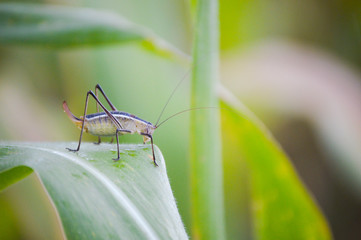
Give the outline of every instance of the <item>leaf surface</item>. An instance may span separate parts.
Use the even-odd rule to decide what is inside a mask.
[[[19,166],[0,172],[0,191],[3,190],[9,186],[26,177],[32,173],[34,171],[30,168],[25,166]]]
[[[179,215],[166,174],[164,160],[158,148],[156,148],[156,156],[159,167],[153,165],[151,157],[151,150],[149,145],[121,145],[121,160],[117,162],[112,161],[116,154],[116,145],[104,144],[97,146],[90,143],[84,143],[78,153],[68,152],[64,147],[74,147],[77,143],[0,143],[0,172],[19,166],[26,166],[34,170],[39,176],[56,207],[61,219],[66,234],[69,239],[188,239]],[[0,181],[5,175],[0,174]]]

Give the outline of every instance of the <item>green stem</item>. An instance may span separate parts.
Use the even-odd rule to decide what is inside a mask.
[[[190,141],[191,159],[192,197],[193,239],[225,239],[223,200],[223,190],[222,171],[219,110],[205,110],[191,112],[191,137]],[[191,101],[192,107],[218,106],[218,101],[216,95],[216,86],[218,79],[219,36],[218,31],[218,4],[217,0],[197,0],[195,39],[194,43],[193,54],[192,96]]]

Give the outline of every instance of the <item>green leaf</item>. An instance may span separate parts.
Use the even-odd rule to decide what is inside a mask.
[[[193,216],[193,237],[196,239],[225,239],[225,227],[223,205],[223,192],[222,169],[221,147],[220,136],[220,124],[219,109],[208,110],[204,111],[191,111],[191,118],[190,148],[191,156],[191,168]],[[219,56],[218,43],[218,1],[214,0],[198,0],[196,4],[196,28],[193,52],[193,67],[191,104],[193,108],[200,107],[214,107],[218,106],[218,100],[215,89],[218,82],[218,60]]]
[[[0,191],[5,189],[5,188],[30,175],[33,171],[31,168],[24,166],[19,166],[17,167],[11,168],[11,169],[0,172]]]
[[[222,102],[222,128],[224,147],[224,151],[229,153],[226,161],[230,162],[245,161],[247,166],[248,174],[251,186],[250,188],[251,198],[251,208],[254,230],[255,239],[331,239],[331,235],[324,217],[296,174],[291,164],[282,150],[262,124],[244,107],[238,102],[234,101],[230,101],[223,95],[227,102]]]
[[[149,145],[121,145],[121,160],[117,162],[112,161],[116,154],[116,145],[103,144],[99,146],[89,143],[83,143],[78,153],[68,152],[64,147],[74,147],[77,143],[55,143],[51,144],[29,143],[1,143],[0,148],[0,172],[18,166],[26,166],[32,168],[39,176],[56,207],[59,214],[66,234],[69,239],[186,239],[187,236],[179,215],[166,174],[164,160],[158,148],[156,148],[156,156],[159,167],[154,166],[151,157],[151,150]]]
[[[17,3],[2,3],[0,6],[0,44],[27,45],[54,48],[74,47],[85,46],[94,46],[108,44],[121,44],[133,42],[139,44],[149,50],[162,56],[188,62],[189,58],[183,53],[148,30],[125,19],[111,12],[102,11],[83,8],[76,8],[52,5],[31,4]]]
[[[38,176],[38,175],[31,170],[33,173],[29,175],[25,178],[0,193],[0,239],[14,240],[17,239],[34,239],[45,240],[49,239],[56,240],[62,240],[66,239],[64,231],[62,227],[60,219],[55,207]]]
[[[237,0],[229,0],[227,1],[220,1],[220,33],[221,37],[220,46],[222,50],[231,50],[239,47],[243,45],[251,44],[267,37],[270,30],[269,28],[273,23],[267,16],[274,16],[271,14],[265,14],[264,11],[269,11],[270,7],[268,2],[245,0],[241,1]]]

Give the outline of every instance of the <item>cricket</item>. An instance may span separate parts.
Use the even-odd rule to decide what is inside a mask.
[[[151,145],[154,165],[158,166],[155,156],[153,142],[153,132],[161,125],[176,115],[189,111],[199,109],[203,107],[187,109],[172,115],[159,123],[160,119],[170,100],[181,83],[182,83],[186,76],[185,76],[177,85],[171,94],[163,108],[157,120],[156,124],[153,125],[152,123],[139,118],[132,114],[124,112],[118,111],[109,99],[99,84],[95,85],[95,93],[91,90],[87,91],[85,103],[84,115],[78,118],[70,110],[65,100],[63,103],[63,109],[72,122],[81,130],[78,146],[76,149],[65,148],[72,152],[76,152],[80,150],[83,133],[85,130],[85,132],[98,137],[98,142],[95,144],[101,144],[101,137],[115,137],[117,146],[117,158],[112,159],[117,162],[120,158],[119,143],[119,135],[130,134],[138,134],[143,136],[143,144],[144,144],[150,141]],[[89,95],[90,96],[95,99],[97,112],[92,114],[87,115]],[[98,98],[98,90],[101,93],[111,108],[111,112],[106,108]],[[99,105],[103,111],[104,112],[99,112]]]

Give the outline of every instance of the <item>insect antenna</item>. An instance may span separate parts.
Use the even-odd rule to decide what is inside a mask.
[[[164,123],[170,119],[180,114],[190,111],[194,110],[207,109],[219,109],[219,107],[195,107],[197,108],[192,108],[181,111],[174,114],[168,117],[164,120],[158,124],[155,125],[155,128],[157,128]]]
[[[157,120],[155,125],[156,127],[160,125],[158,125],[160,119],[164,112],[164,111],[166,108],[172,97],[178,88],[180,84],[184,81],[189,74],[190,74],[191,70],[188,70],[188,71],[179,82],[176,86],[168,99],[161,112]]]

